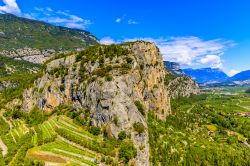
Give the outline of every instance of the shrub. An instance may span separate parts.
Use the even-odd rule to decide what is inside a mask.
[[[65,85],[63,84],[61,84],[59,88],[61,92],[65,91]]]
[[[229,138],[228,136],[227,143],[229,143],[230,145],[238,143],[238,139],[237,136],[230,136]]]
[[[145,130],[143,124],[139,122],[133,124],[134,130],[140,134],[142,134],[144,131]]]
[[[123,142],[120,147],[119,152],[119,158],[125,162],[126,163],[128,163],[130,159],[134,158],[135,156],[136,158],[137,152],[137,151],[132,142],[128,141],[129,142]]]
[[[118,135],[118,139],[121,140],[122,140],[126,139],[127,135],[125,131],[121,131]]]
[[[116,126],[118,126],[118,117],[116,116],[115,115],[113,121]]]
[[[105,77],[106,81],[112,81],[113,79],[113,77],[109,75]]]
[[[36,106],[31,110],[31,112],[26,115],[26,123],[33,126],[33,125],[37,125],[43,123],[46,119],[43,112]]]
[[[126,60],[128,64],[131,64],[133,61],[134,60],[130,57],[126,57]]]
[[[135,101],[134,103],[136,106],[139,112],[143,115],[145,115],[145,113],[144,106],[139,102],[141,101]]]
[[[101,128],[94,126],[92,126],[89,128],[89,132],[94,135],[100,135],[101,133]]]
[[[14,119],[21,119],[22,118],[24,114],[23,113],[20,109],[14,108],[11,113],[11,117]]]

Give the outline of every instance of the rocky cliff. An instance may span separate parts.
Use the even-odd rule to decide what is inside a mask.
[[[60,105],[71,105],[77,110],[85,109],[91,114],[91,121],[92,125],[101,126],[107,128],[110,135],[117,137],[119,132],[123,130],[131,132],[131,138],[138,151],[136,159],[137,165],[149,166],[149,149],[146,117],[148,111],[153,111],[158,118],[164,119],[171,113],[170,102],[170,98],[168,92],[168,88],[164,82],[165,75],[169,72],[164,67],[162,57],[158,49],[154,44],[142,42],[129,43],[120,45],[104,46],[95,46],[85,50],[82,52],[54,60],[48,63],[44,71],[44,75],[34,83],[34,86],[24,92],[23,97],[23,102],[22,107],[25,112],[29,111],[35,106],[39,107],[41,111],[50,112]],[[146,131],[141,134],[137,133],[133,128],[134,123],[142,123]],[[138,102],[142,105],[144,109],[138,109]]]
[[[157,48],[154,44],[141,41],[117,45],[105,46],[101,45],[97,46],[93,46],[81,52],[64,55],[47,62],[42,77],[35,81],[34,85],[23,93],[22,111],[28,112],[36,107],[45,112],[52,112],[61,105],[69,105],[73,107],[75,111],[85,110],[90,117],[92,126],[93,125],[105,128],[108,136],[117,138],[120,131],[128,131],[131,135],[131,139],[137,149],[138,153],[135,160],[136,164],[145,166],[149,165],[149,150],[147,124],[147,112],[152,111],[157,118],[164,120],[171,112],[170,99],[179,96],[189,96],[193,93],[198,93],[196,84],[188,77],[175,77],[168,82],[166,80],[171,74],[164,66],[162,56]],[[139,123],[145,129],[143,133],[139,133],[133,126]],[[87,116],[83,114],[82,117]]]
[[[200,93],[200,90],[198,84],[189,77],[185,76],[181,77],[175,77],[167,83],[168,89],[170,96],[171,99],[176,99],[180,97],[190,97],[192,95],[196,95]]]
[[[46,49],[41,51],[41,50],[33,48],[24,48],[20,49],[16,49],[0,51],[0,55],[6,56],[12,58],[19,60],[25,60],[33,63],[42,64],[54,56],[55,56],[56,52],[54,49]]]

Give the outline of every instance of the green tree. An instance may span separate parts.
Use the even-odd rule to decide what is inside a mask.
[[[143,124],[139,122],[136,123],[135,124],[134,122],[133,127],[137,133],[138,132],[140,134],[142,134],[145,130]]]
[[[127,136],[126,132],[125,131],[121,131],[118,135],[118,139],[120,140],[124,140]]]
[[[120,147],[119,152],[119,158],[125,162],[126,163],[128,163],[130,159],[134,158],[135,156],[136,158],[137,152],[137,151],[132,142],[130,141],[126,141],[128,142],[123,142]]]

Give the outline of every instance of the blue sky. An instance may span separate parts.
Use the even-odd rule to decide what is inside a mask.
[[[179,62],[184,68],[217,67],[221,68],[230,75],[240,71],[250,69],[250,1],[248,0],[156,0],[126,0],[122,1],[112,0],[50,0],[0,0],[0,12],[9,12],[21,16],[45,21],[53,24],[88,30],[98,37],[104,44],[116,43],[139,39],[155,42],[159,47],[165,60],[169,60]]]

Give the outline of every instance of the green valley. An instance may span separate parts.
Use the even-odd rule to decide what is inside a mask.
[[[250,148],[249,144],[250,136],[250,121],[249,117],[250,109],[250,95],[245,93],[241,88],[230,88],[208,93],[202,95],[189,98],[183,98],[172,101],[172,114],[164,121],[157,120],[151,112],[148,119],[150,136],[151,156],[151,161],[155,166],[159,163],[165,163],[162,165],[237,165],[246,166],[250,164]],[[227,91],[227,95],[223,94]]]

